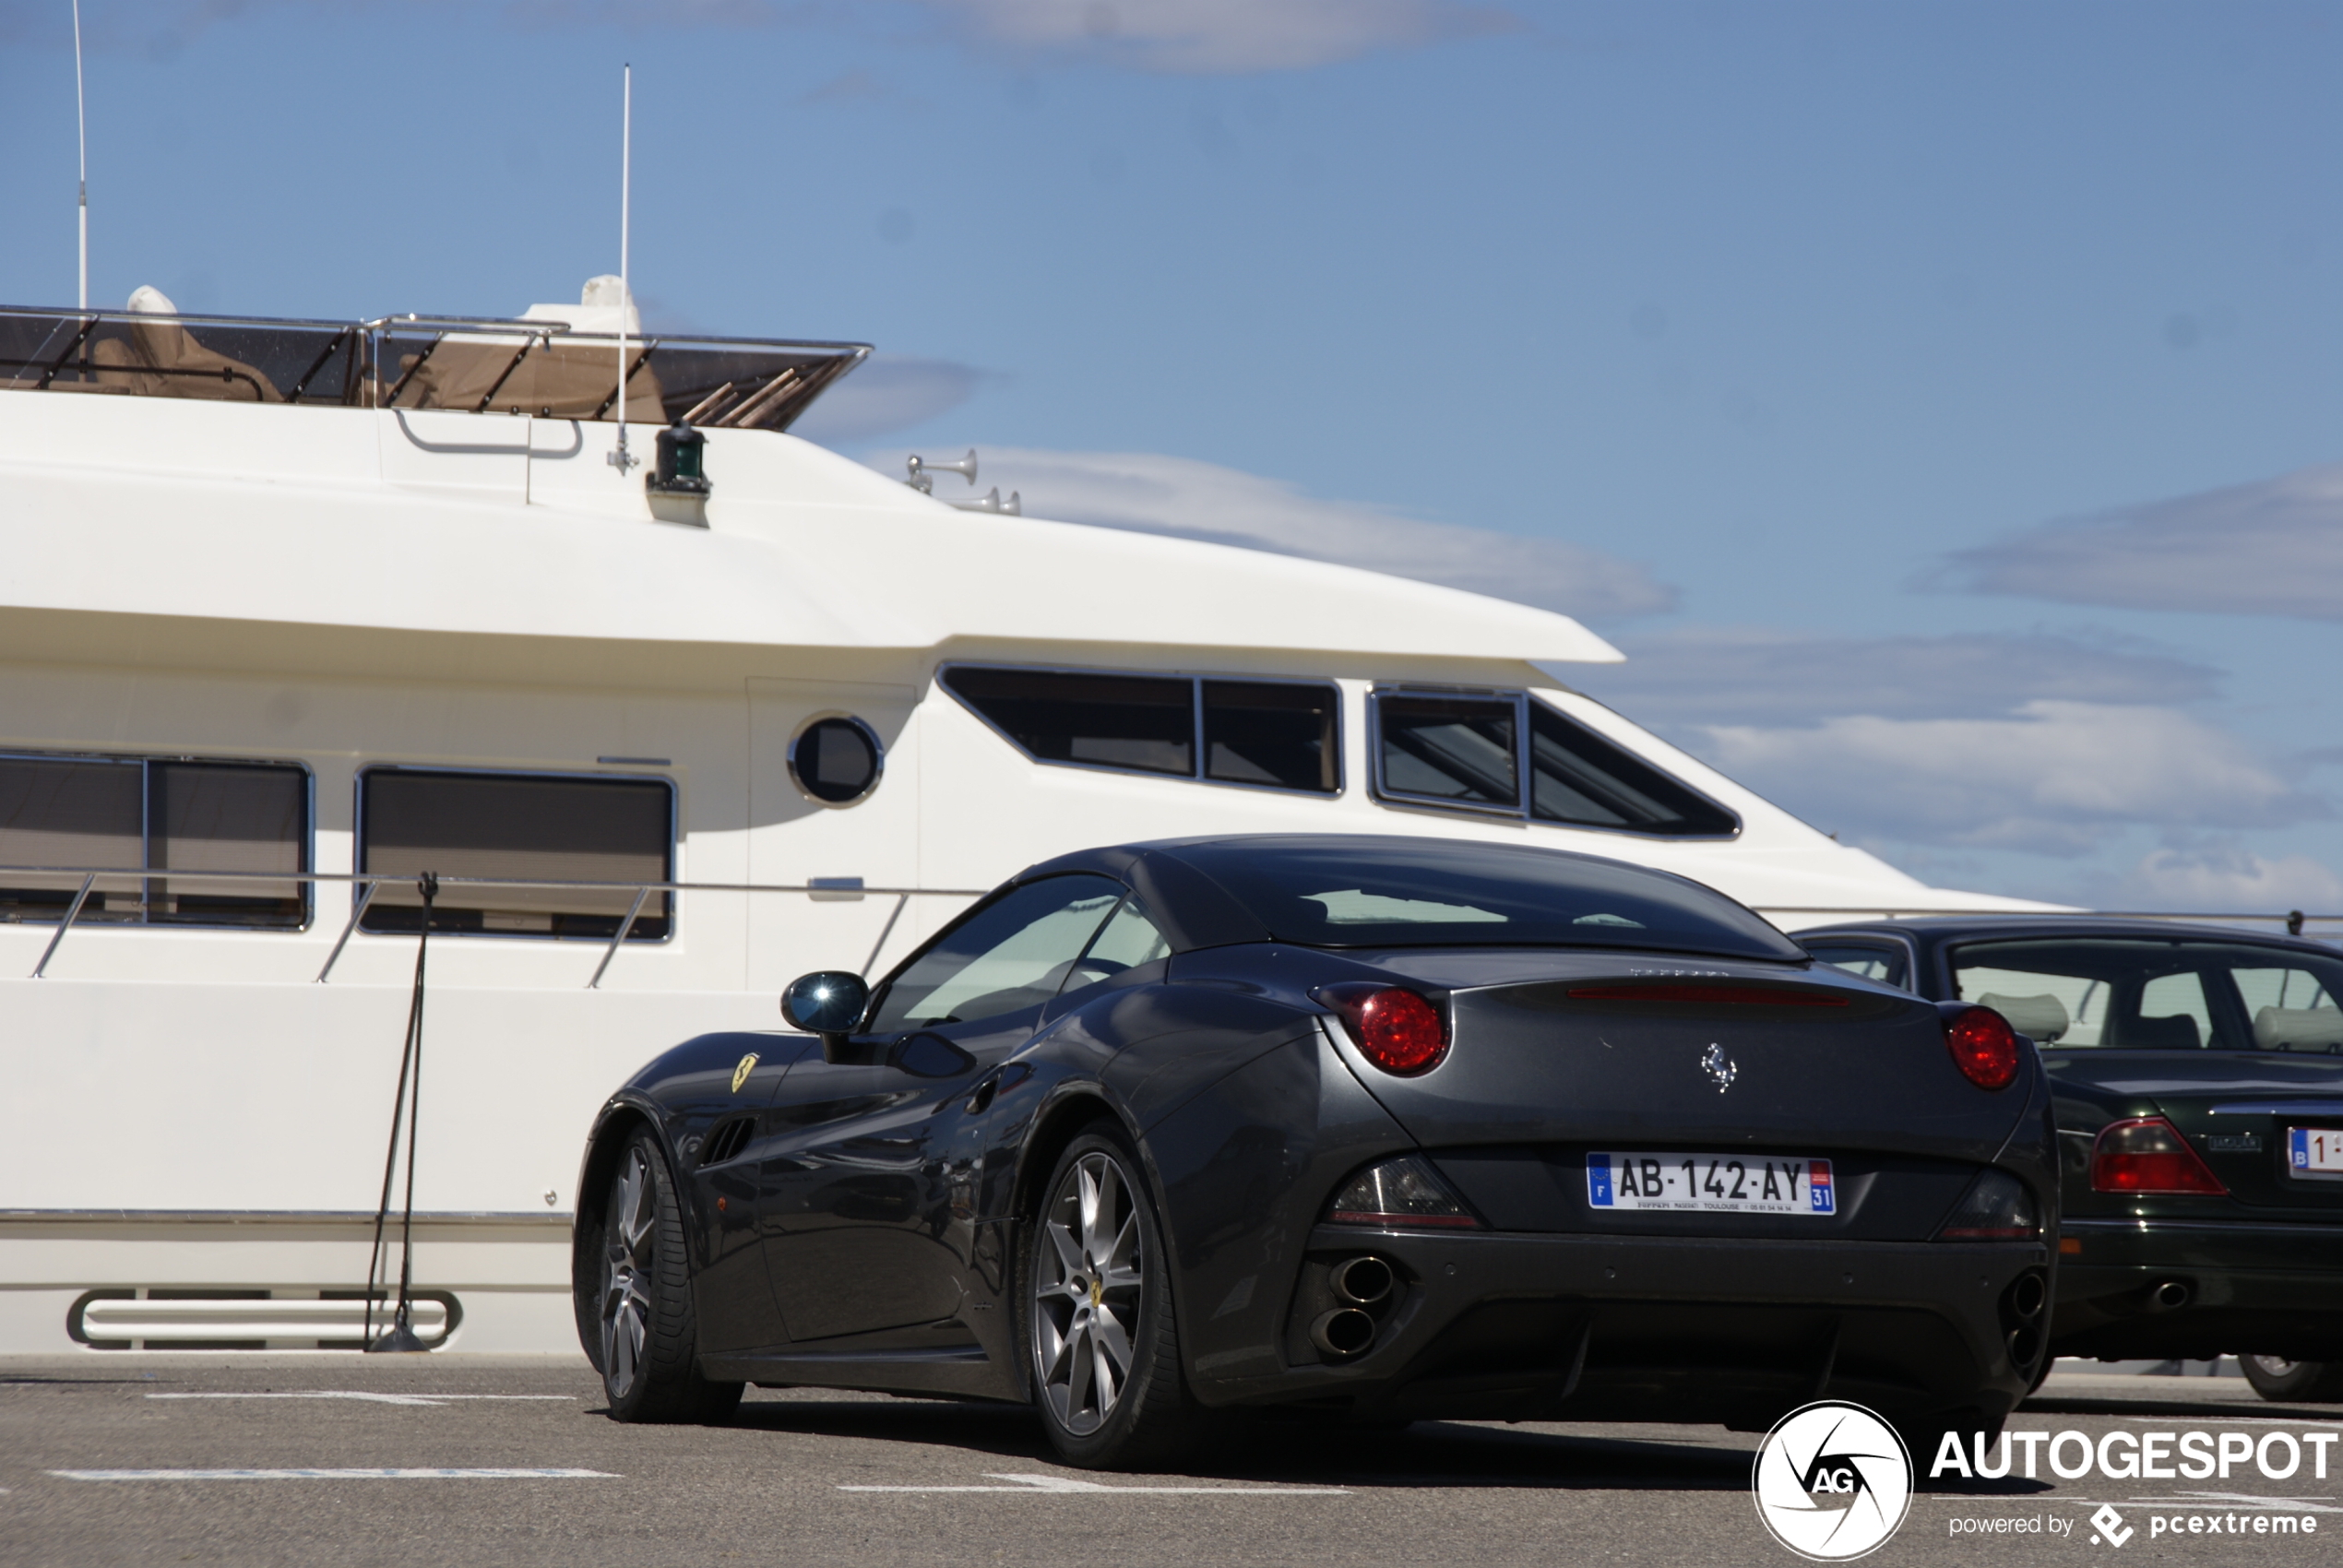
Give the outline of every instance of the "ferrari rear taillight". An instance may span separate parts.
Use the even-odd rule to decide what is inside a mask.
[[[2177,1130],[2161,1116],[2118,1121],[2102,1129],[2095,1142],[2091,1163],[2091,1188],[2099,1193],[2146,1194],[2224,1194],[2227,1190]]]
[[[1372,1064],[1396,1075],[1414,1075],[1430,1071],[1444,1059],[1448,1045],[1446,1025],[1440,1010],[1420,993],[1402,988],[1354,981],[1324,986],[1313,993],[1314,998],[1334,1010],[1342,1019],[1352,1041]]]
[[[1989,1170],[1980,1175],[1937,1232],[1938,1240],[2001,1241],[2036,1240],[2042,1234],[2039,1213],[2028,1189],[2018,1178],[2007,1172]]]
[[[1962,1075],[1982,1089],[1998,1090],[2007,1087],[2016,1077],[2021,1051],[2016,1034],[2001,1014],[1984,1006],[1970,1005],[1946,1009],[1943,1028],[1946,1049]]]

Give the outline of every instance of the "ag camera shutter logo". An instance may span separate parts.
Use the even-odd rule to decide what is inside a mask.
[[[1813,1562],[1843,1562],[1864,1556],[1890,1538],[1907,1515],[1912,1487],[1912,1464],[1901,1438],[1885,1420],[1865,1407],[1837,1401],[1817,1401],[1795,1410],[1777,1423],[1759,1446],[1751,1482],[1758,1516],[1769,1534],[1786,1549]]]

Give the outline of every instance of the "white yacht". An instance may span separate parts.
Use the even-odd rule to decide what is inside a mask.
[[[268,321],[178,315],[148,290],[127,313],[0,310],[0,969],[6,1134],[0,1155],[0,1351],[145,1347],[328,1348],[355,1344],[423,909],[419,876],[436,874],[415,1178],[417,1326],[427,1342],[486,1350],[573,1349],[568,1219],[581,1138],[603,1097],[650,1054],[699,1031],[777,1028],[779,988],[815,968],[882,971],[988,885],[1033,861],[1095,842],[1258,829],[1427,834],[1555,845],[1687,873],[1794,925],[1863,914],[2026,905],[1933,889],[1821,834],[1540,670],[1620,655],[1566,616],[1338,565],[954,505],[787,434],[791,422],[869,352],[862,345],[641,337],[612,279],[513,320]]]

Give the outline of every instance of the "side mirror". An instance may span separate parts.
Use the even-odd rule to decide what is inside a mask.
[[[869,989],[861,976],[844,971],[820,971],[797,978],[783,992],[779,1007],[786,1021],[792,1027],[822,1037],[826,1059],[837,1061],[848,1039],[862,1020],[869,1001]]]

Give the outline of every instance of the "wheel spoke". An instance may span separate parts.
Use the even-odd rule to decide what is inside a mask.
[[[1037,1325],[1037,1360],[1041,1366],[1045,1384],[1062,1381],[1060,1374],[1064,1372],[1070,1340],[1061,1325],[1045,1317]]]
[[[1066,1384],[1066,1405],[1069,1422],[1079,1419],[1085,1412],[1090,1394],[1094,1358],[1088,1342],[1089,1335],[1087,1326],[1077,1330],[1068,1343],[1069,1352]]]
[[[1083,1260],[1080,1248],[1067,1227],[1051,1221],[1044,1226],[1055,1251],[1060,1266],[1058,1278],[1061,1284],[1082,1270]]]
[[[1098,1413],[1101,1420],[1111,1412],[1119,1396],[1120,1386],[1116,1372],[1102,1340],[1095,1328],[1089,1337],[1090,1359]]]
[[[1121,1269],[1136,1274],[1137,1251],[1139,1242],[1137,1212],[1135,1208],[1126,1218],[1111,1249],[1100,1260],[1101,1272],[1112,1272]]]
[[[1099,1162],[1096,1206],[1085,1216],[1084,1251],[1088,1261],[1095,1267],[1103,1265],[1108,1258],[1107,1236],[1116,1225],[1114,1212],[1120,1194],[1117,1168],[1101,1158]]]
[[[1134,1360],[1132,1346],[1117,1315],[1101,1306],[1094,1315],[1091,1337],[1112,1367],[1116,1387],[1127,1378]],[[1103,1404],[1111,1406],[1113,1400],[1111,1396]]]
[[[1075,1174],[1077,1185],[1077,1206],[1082,1241],[1086,1251],[1095,1234],[1100,1196],[1098,1184],[1091,1169],[1092,1161],[1086,1159],[1076,1167]]]

